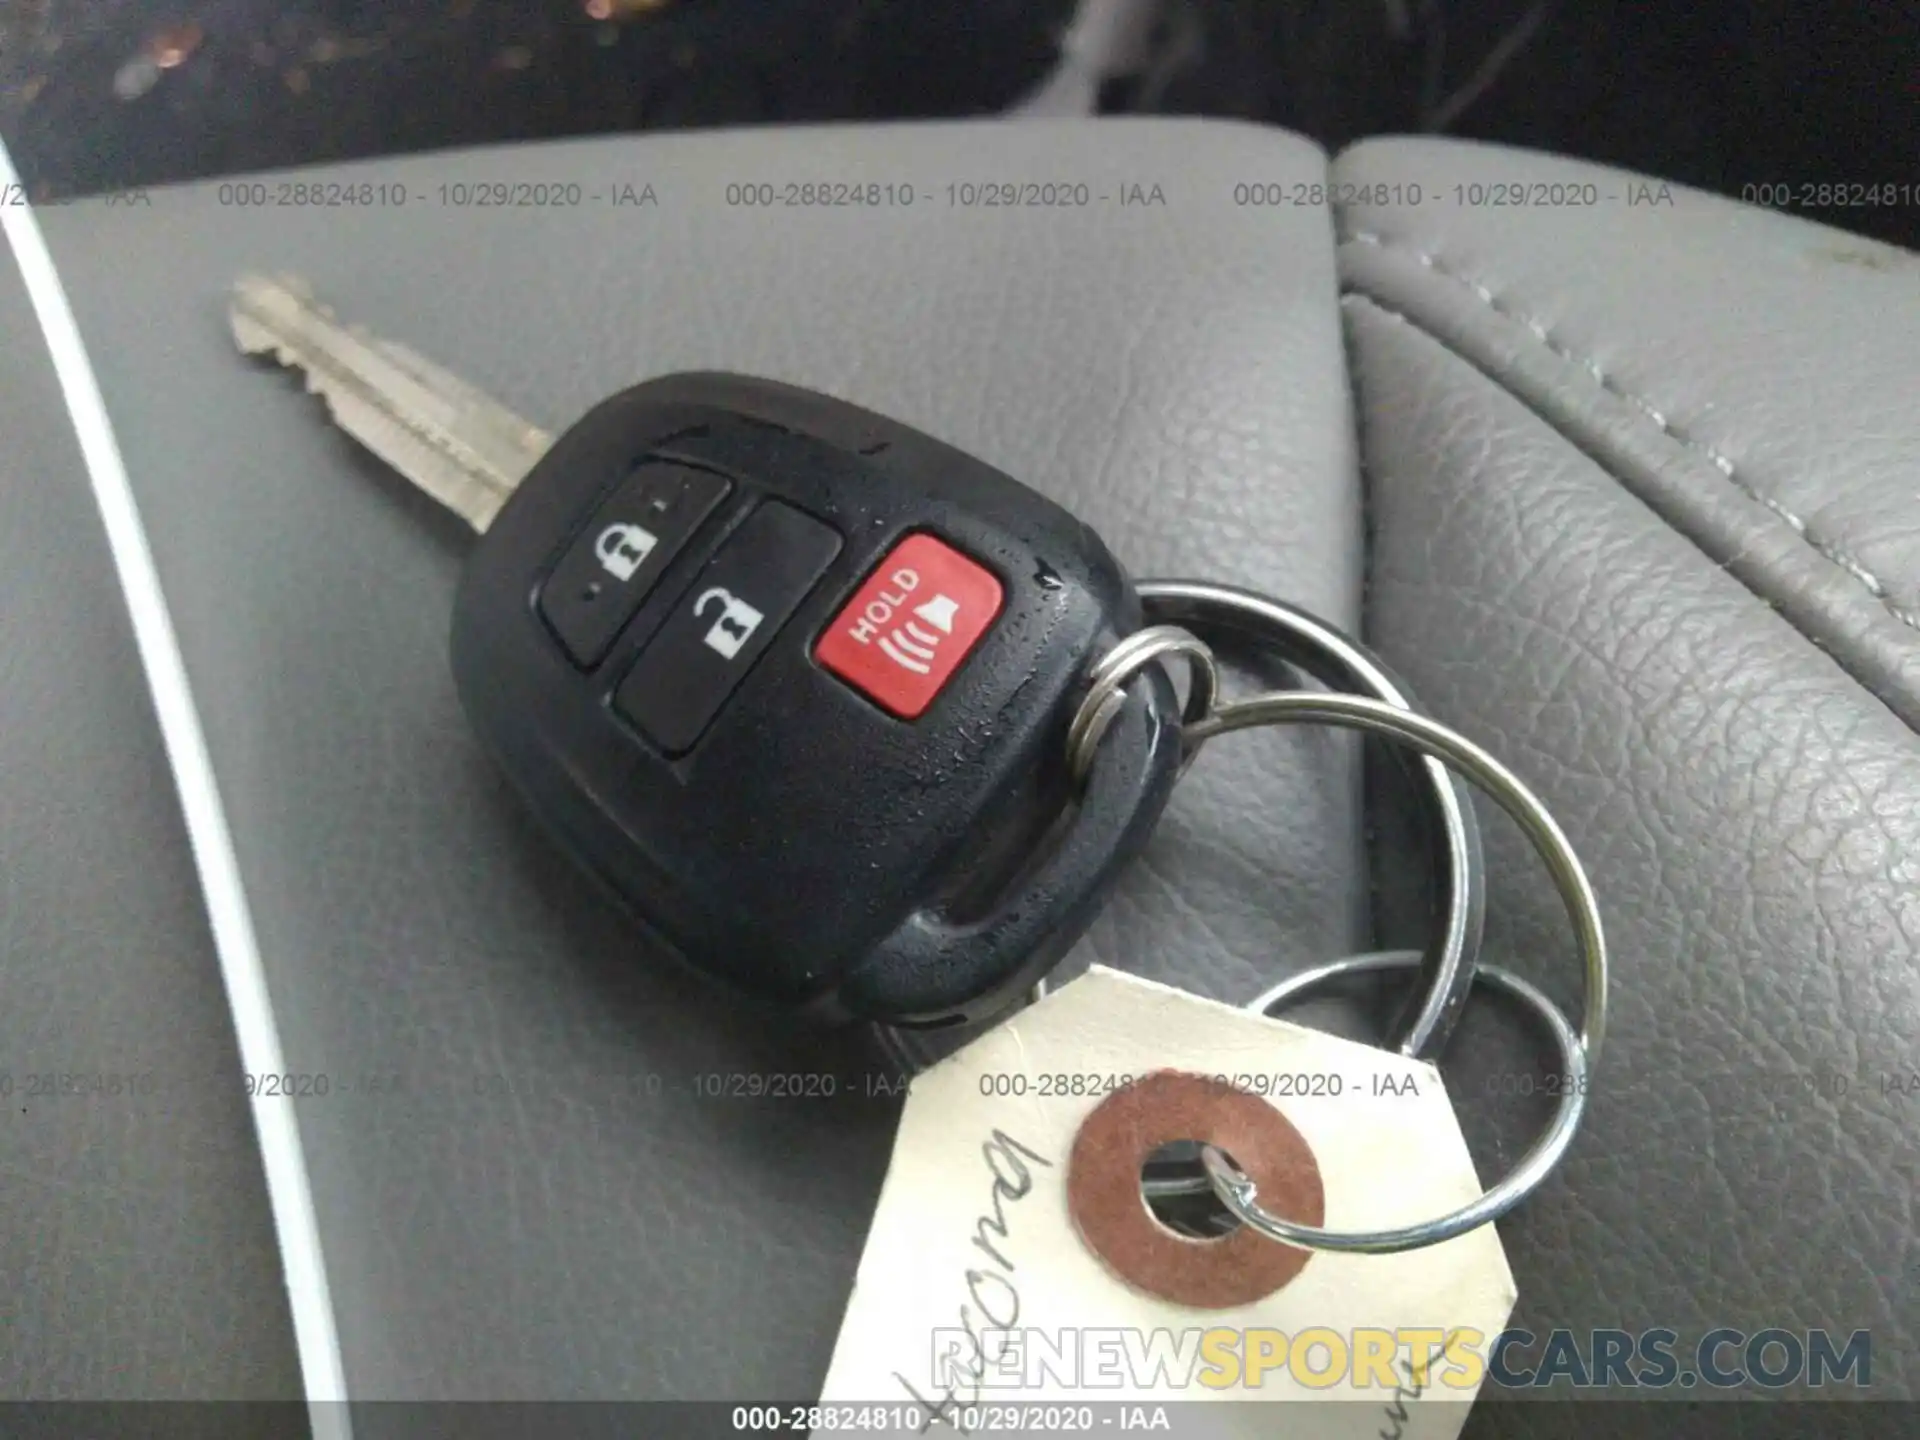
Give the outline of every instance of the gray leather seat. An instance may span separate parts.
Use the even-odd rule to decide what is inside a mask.
[[[1917,1110],[1881,1083],[1920,1055],[1920,259],[1690,191],[1658,205],[1621,173],[1467,144],[1375,140],[1332,160],[1292,135],[1224,123],[1103,120],[636,137],[406,159],[312,174],[407,187],[404,208],[235,208],[209,183],[41,213],[116,429],[195,696],[291,1071],[338,1078],[298,1112],[349,1390],[366,1399],[732,1398],[817,1392],[888,1153],[894,1102],[725,1103],[674,1092],[697,1073],[873,1069],[864,1035],[803,1036],[734,1008],[661,962],[533,828],[464,727],[445,663],[447,611],[466,536],[331,428],[291,382],[232,353],[222,301],[242,268],[297,269],[326,297],[556,427],[619,386],[671,369],[743,369],[845,395],[978,453],[1078,510],[1138,575],[1203,575],[1265,588],[1368,635],[1437,714],[1491,745],[1548,799],[1589,864],[1615,946],[1614,1020],[1590,1117],[1570,1163],[1502,1229],[1527,1328],[1872,1329],[1872,1396],[1911,1397]],[[0,266],[0,639],[6,663],[0,730],[0,1068],[12,1076],[0,1266],[15,1304],[0,1393],[33,1397],[286,1397],[301,1393],[284,1280],[237,1064],[218,962],[173,782],[89,481],[16,270]],[[1320,732],[1269,732],[1220,745],[1196,768],[1082,955],[1231,1001],[1315,960],[1417,936],[1415,856],[1369,842],[1355,747]],[[1484,1176],[1517,1156],[1546,1105],[1489,1093],[1545,1062],[1523,1021],[1477,1001],[1444,1066]],[[1489,952],[1574,1003],[1572,953],[1551,888],[1490,806]],[[654,188],[656,207],[499,211],[441,205],[440,186],[492,178]],[[729,182],[844,177],[918,186],[912,206],[823,211],[728,207]],[[1007,175],[1081,182],[1110,200],[1046,211],[952,208],[947,183]],[[1475,207],[1479,181],[1591,183],[1585,208]],[[28,1075],[150,1074],[133,1094],[25,1096]],[[1469,1434],[1539,1431],[1548,1417],[1489,1395]],[[1119,204],[1131,182],[1162,187],[1164,206]],[[1245,181],[1303,203],[1237,205]]]

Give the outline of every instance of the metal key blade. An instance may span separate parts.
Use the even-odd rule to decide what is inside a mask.
[[[484,532],[513,490],[552,444],[552,436],[499,405],[476,388],[401,345],[373,337],[361,327],[342,324],[299,277],[245,275],[236,282],[228,314],[235,343],[246,354],[271,354],[282,364],[303,371],[307,390],[323,397],[335,422],[407,479],[467,521],[476,532]]]

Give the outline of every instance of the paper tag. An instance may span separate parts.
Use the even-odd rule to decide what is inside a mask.
[[[1221,1239],[1184,1238],[1152,1217],[1138,1183],[1141,1160],[1168,1140],[1216,1143],[1260,1183],[1260,1202],[1287,1218],[1349,1231],[1418,1223],[1469,1202],[1482,1191],[1450,1104],[1434,1067],[1097,967],[915,1078],[824,1389],[822,1409],[874,1434],[1156,1430],[1182,1435],[1272,1437],[1277,1415],[1254,1401],[1295,1400],[1284,1421],[1289,1437],[1457,1437],[1517,1292],[1493,1226],[1423,1249],[1387,1256],[1300,1252],[1243,1228]]]

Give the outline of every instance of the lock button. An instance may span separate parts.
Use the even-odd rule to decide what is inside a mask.
[[[839,533],[791,506],[769,500],[756,509],[719,550],[674,613],[661,626],[615,694],[614,707],[668,755],[683,754],[695,744],[752,665],[812,589],[842,546]]]
[[[539,609],[548,626],[575,664],[587,670],[598,664],[676,554],[731,490],[730,482],[717,474],[665,461],[643,462],[606,500],[556,564],[541,591]]]

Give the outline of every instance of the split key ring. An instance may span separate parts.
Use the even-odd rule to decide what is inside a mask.
[[[1367,648],[1307,611],[1241,587],[1201,581],[1147,580],[1136,585],[1148,627],[1122,640],[1091,671],[1088,690],[1067,737],[1069,767],[1076,776],[1084,775],[1131,678],[1147,665],[1177,656],[1188,661],[1191,677],[1183,726],[1190,765],[1217,709],[1219,681],[1207,636],[1219,631],[1289,665],[1335,691],[1359,695],[1412,713],[1416,707],[1408,688]],[[1422,817],[1436,858],[1436,930],[1418,966],[1422,986],[1390,1026],[1390,1049],[1408,1058],[1432,1059],[1445,1047],[1474,982],[1484,920],[1485,884],[1481,840],[1469,786],[1430,753],[1407,771],[1422,798]]]

